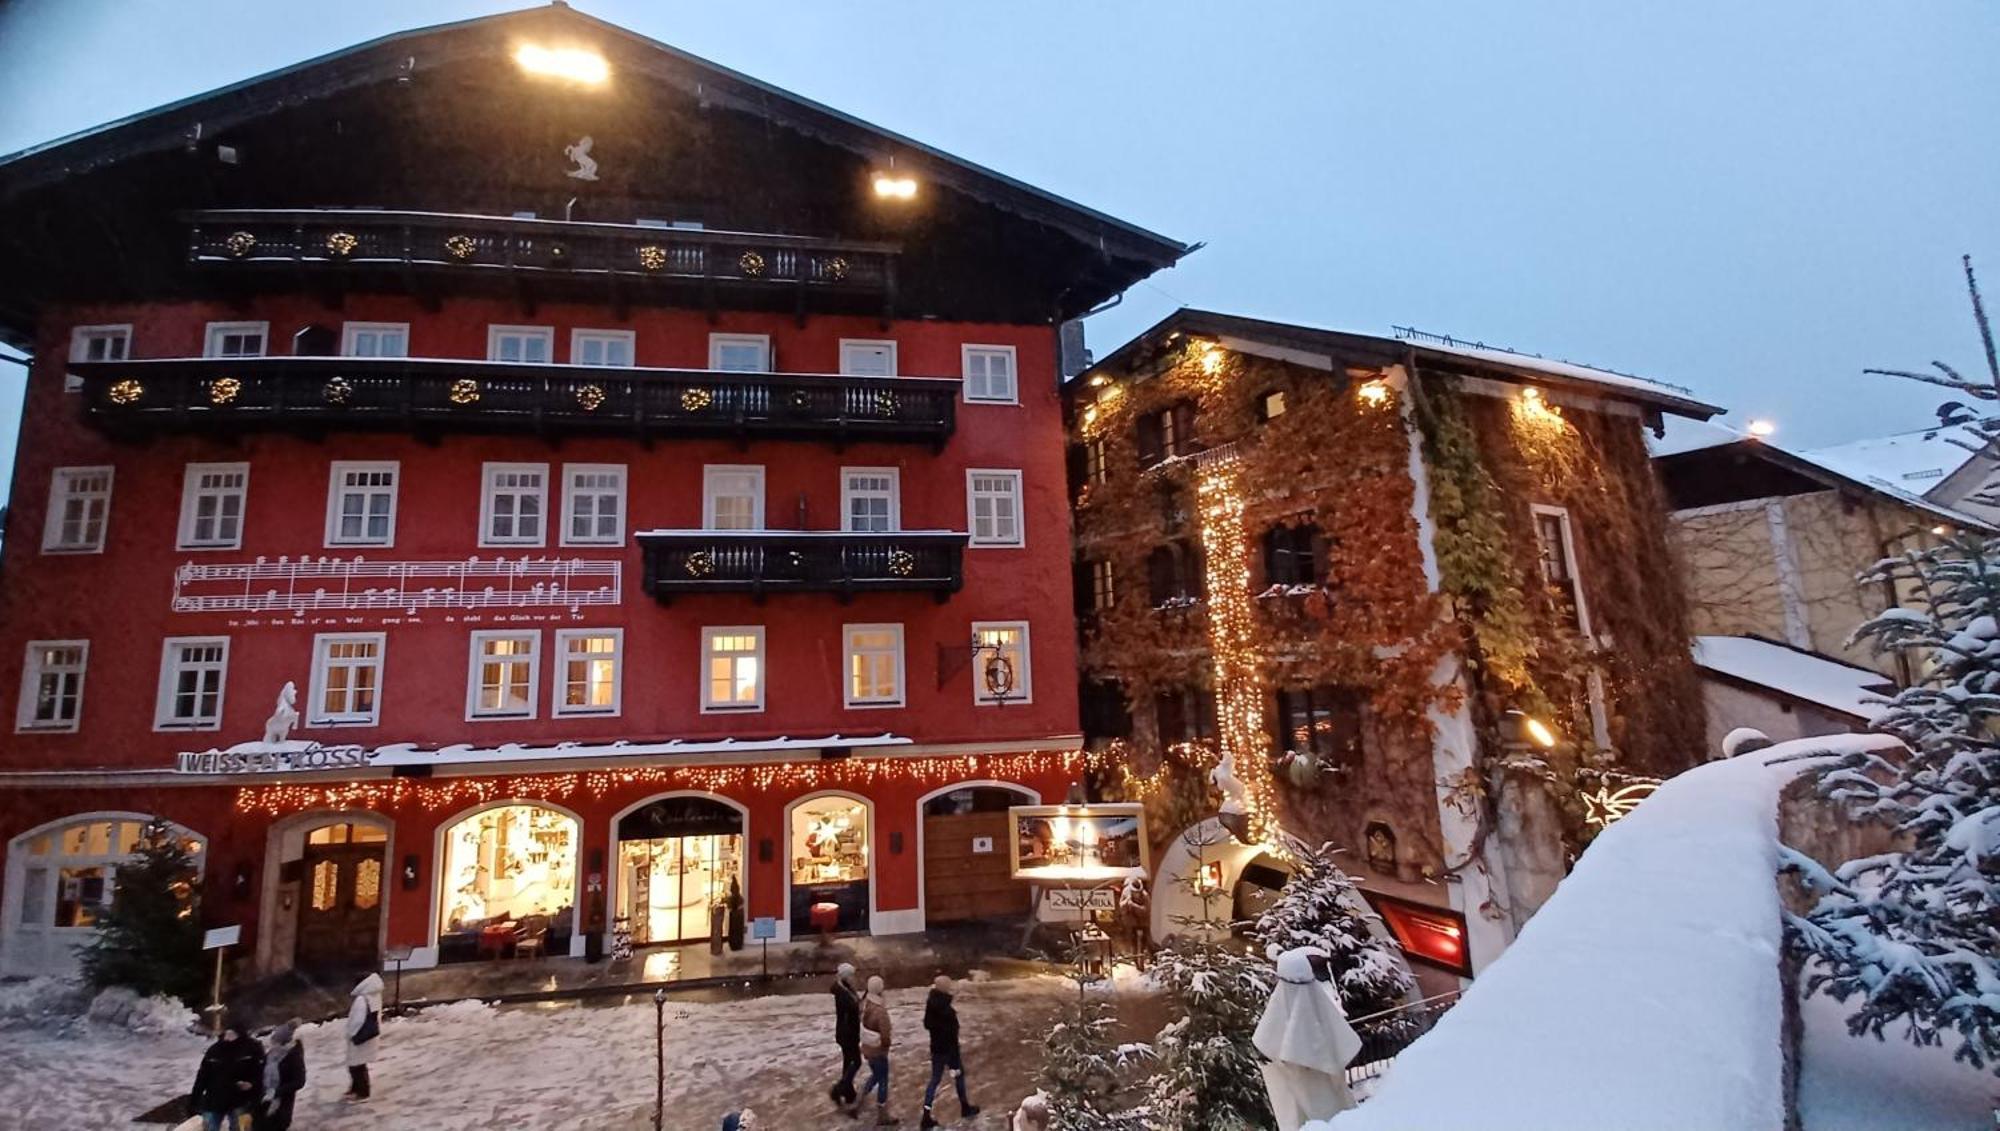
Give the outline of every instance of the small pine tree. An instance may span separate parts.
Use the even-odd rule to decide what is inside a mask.
[[[127,988],[145,997],[168,995],[197,1007],[203,990],[202,927],[194,912],[200,881],[200,867],[187,847],[167,823],[155,821],[146,825],[132,856],[116,868],[111,901],[99,914],[95,936],[80,956],[84,981],[95,991],[114,986]]]
[[[1075,1005],[1057,1022],[1045,1040],[1043,1064],[1036,1083],[1048,1102],[1051,1131],[1143,1131],[1143,1113],[1129,1110],[1120,1100],[1128,1090],[1129,1059],[1144,1049],[1123,1049],[1114,1042],[1116,1021],[1109,1003],[1089,990],[1096,979],[1086,974],[1080,964],[1072,964],[1068,973],[1077,990]]]
[[[1399,1006],[1414,989],[1414,980],[1393,946],[1371,932],[1372,916],[1350,877],[1336,865],[1330,844],[1313,851],[1296,842],[1292,846],[1294,868],[1277,899],[1256,922],[1252,934],[1273,963],[1282,952],[1302,947],[1315,947],[1327,953],[1344,1008],[1350,1018],[1362,1017]]]
[[[1171,1127],[1179,1131],[1244,1131],[1276,1128],[1252,1035],[1274,987],[1274,968],[1260,956],[1229,942],[1212,942],[1191,934],[1178,937],[1159,952],[1151,971],[1180,1017],[1163,1028],[1153,1044],[1158,1063],[1149,1085],[1149,1127]]]

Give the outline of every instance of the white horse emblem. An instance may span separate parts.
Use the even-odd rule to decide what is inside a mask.
[[[594,141],[590,135],[584,135],[575,143],[564,148],[565,155],[577,166],[566,173],[569,178],[587,181],[597,181],[598,162],[589,155]]]

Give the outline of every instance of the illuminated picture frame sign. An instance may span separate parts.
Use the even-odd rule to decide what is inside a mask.
[[[1105,803],[1084,805],[1016,806],[1009,809],[1009,836],[1012,878],[1044,886],[1089,885],[1151,875],[1150,849],[1143,806],[1137,803]]]
[[[1467,923],[1463,914],[1450,909],[1431,906],[1364,889],[1362,894],[1381,917],[1406,956],[1463,977],[1471,977],[1473,973],[1467,943]]]

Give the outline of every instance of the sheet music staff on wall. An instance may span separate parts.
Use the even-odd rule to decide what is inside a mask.
[[[174,612],[304,612],[322,610],[462,609],[579,607],[617,605],[621,599],[622,562],[525,556],[518,559],[472,557],[462,561],[371,561],[360,555],[350,559],[280,556],[275,562],[262,557],[247,563],[184,564],[176,569],[171,607]]]

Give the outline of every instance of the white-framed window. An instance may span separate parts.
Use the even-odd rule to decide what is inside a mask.
[[[56,468],[52,474],[42,547],[43,553],[99,553],[104,549],[114,476],[112,466]]]
[[[971,469],[967,471],[967,514],[971,545],[1019,547],[1024,544],[1021,501],[1022,474],[1019,470]]]
[[[900,529],[900,484],[899,469],[891,467],[842,468],[842,498],[843,529],[852,532],[888,532]]]
[[[702,688],[701,709],[703,713],[739,711],[763,711],[765,686],[762,658],[764,635],[763,626],[728,626],[724,627],[704,627],[702,631]]]
[[[966,344],[962,347],[963,393],[965,401],[974,402],[1019,404],[1017,373],[1017,349],[1012,346]]]
[[[349,634],[323,634],[315,636],[311,693],[305,721],[307,726],[376,725],[379,721],[386,638],[384,633],[357,633]]]
[[[1109,611],[1115,603],[1117,594],[1116,577],[1113,563],[1107,559],[1094,559],[1089,564],[1092,609],[1100,612]]]
[[[975,705],[1032,702],[1032,692],[1028,622],[973,622],[972,629],[974,642],[980,646],[973,667],[973,697]],[[995,659],[1003,663],[1004,668],[992,669]],[[989,679],[990,670],[995,678]]]
[[[326,545],[390,546],[394,540],[400,463],[336,461],[331,465],[326,537]]]
[[[232,549],[241,547],[249,467],[247,463],[193,463],[185,465],[183,493],[177,540],[177,549]]]
[[[845,705],[851,708],[901,706],[905,704],[904,647],[903,625],[894,623],[879,624],[852,624],[844,626]]]
[[[773,368],[771,344],[769,335],[728,334],[713,333],[709,337],[709,366],[711,370],[747,372],[770,372]]]
[[[241,357],[258,357],[266,354],[269,328],[268,321],[250,322],[211,322],[206,324],[204,356],[212,358]]]
[[[467,719],[530,719],[536,717],[540,632],[482,631],[471,633],[467,710]]]
[[[167,638],[164,643],[156,707],[155,730],[214,730],[220,728],[230,640],[226,637]]]
[[[626,330],[574,329],[572,333],[569,358],[572,365],[611,367],[630,367],[634,364],[635,350],[635,332]]]
[[[1533,503],[1531,510],[1536,537],[1540,570],[1543,583],[1555,592],[1573,626],[1587,636],[1590,632],[1590,620],[1579,573],[1570,516],[1564,507]]]
[[[841,339],[840,344],[840,373],[844,375],[873,376],[894,376],[897,371],[897,349],[894,340]]]
[[[489,330],[488,360],[508,362],[539,363],[545,364],[553,361],[553,327],[536,326],[490,325]]]
[[[622,543],[626,508],[626,467],[621,464],[567,464],[563,466],[564,486],[564,513],[561,544],[569,546],[616,545]]]
[[[92,936],[102,914],[114,901],[117,873],[139,849],[148,818],[132,813],[80,814],[16,842],[10,853],[10,865],[20,869],[9,881],[10,891],[19,890],[18,914],[8,916],[10,959],[52,973],[67,965],[57,956]],[[179,825],[168,825],[173,834],[199,863],[205,847],[203,840]]]
[[[74,732],[79,724],[89,646],[87,640],[45,640],[28,642],[17,711],[17,731]]]
[[[763,530],[764,526],[765,469],[760,465],[706,465],[704,470],[703,527],[710,530]]]
[[[623,629],[564,629],[556,632],[557,668],[553,714],[557,716],[594,715],[618,715],[621,709]]]
[[[343,356],[371,358],[399,358],[408,356],[409,323],[401,323],[348,321],[343,324],[341,352]]]
[[[132,328],[130,324],[86,325],[73,327],[69,357],[72,362],[95,362],[125,360],[130,356]],[[81,377],[65,374],[65,392],[79,392],[83,386]]]
[[[549,464],[484,463],[479,546],[539,546],[545,543]]]

